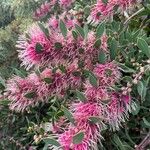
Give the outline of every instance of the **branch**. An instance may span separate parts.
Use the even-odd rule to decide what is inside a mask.
[[[145,8],[144,7],[142,8],[129,17],[124,23],[125,25],[134,17],[143,11]]]
[[[146,146],[148,146],[150,143],[150,131],[140,144],[135,146],[135,150],[145,150]]]

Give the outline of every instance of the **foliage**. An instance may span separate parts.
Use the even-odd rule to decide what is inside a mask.
[[[29,75],[34,71],[38,77],[41,75],[43,70],[50,65],[34,67],[35,63],[30,70],[20,67],[21,61],[17,58],[18,54],[16,46],[16,41],[18,41],[19,35],[25,34],[27,29],[31,27],[33,22],[38,25],[46,37],[50,37],[52,28],[51,25],[52,19],[57,13],[56,22],[57,28],[53,34],[59,31],[63,35],[63,39],[67,38],[68,31],[72,31],[72,35],[76,41],[80,38],[86,41],[88,38],[90,31],[94,31],[96,38],[92,46],[99,51],[98,57],[95,58],[94,63],[105,64],[109,61],[117,62],[116,63],[121,71],[121,79],[114,85],[110,86],[110,90],[116,91],[124,94],[125,95],[131,95],[132,100],[129,106],[129,119],[125,115],[125,120],[118,131],[114,130],[106,124],[107,127],[102,130],[101,133],[105,140],[102,139],[98,144],[98,149],[109,150],[111,149],[116,150],[133,150],[137,147],[150,131],[150,98],[150,36],[149,22],[150,12],[150,1],[147,0],[137,3],[135,7],[123,11],[123,13],[114,13],[113,19],[108,18],[97,23],[93,22],[89,18],[93,5],[97,1],[78,0],[70,6],[72,9],[61,6],[56,3],[53,8],[41,17],[35,18],[34,13],[38,8],[42,9],[41,4],[46,4],[44,0],[28,0],[30,1],[13,0],[3,1],[1,6],[0,25],[0,88],[1,92],[0,109],[0,139],[1,137],[0,146],[3,149],[13,150],[22,149],[27,149],[31,150],[36,149],[42,150],[51,149],[57,149],[60,145],[53,131],[54,129],[54,125],[62,116],[66,118],[65,123],[75,125],[76,123],[73,113],[68,106],[77,99],[82,103],[87,103],[87,98],[83,88],[71,89],[67,89],[61,99],[58,91],[57,95],[48,96],[48,101],[44,103],[40,101],[35,107],[32,107],[21,113],[10,110],[9,106],[11,102],[7,93],[8,79],[14,74],[30,81]],[[72,72],[77,77],[83,75],[84,80],[88,80],[93,87],[98,87],[98,79],[93,70],[82,68],[82,60],[79,65],[81,67],[81,71]],[[85,137],[84,132],[80,131],[73,136],[73,144],[81,144]],[[102,38],[105,33],[108,37],[107,42],[108,52],[100,51],[101,47],[103,44]],[[103,122],[103,118],[95,116],[91,116],[89,121],[93,124],[97,124]],[[67,23],[67,15],[72,13],[75,21],[75,25],[70,27]],[[52,70],[57,72],[58,67],[63,74],[67,73],[64,63]],[[42,53],[43,47],[40,43],[36,43],[36,51],[38,54]],[[49,85],[54,81],[51,77],[44,76],[43,81]],[[56,42],[54,46],[57,51],[61,50],[64,45],[60,42]],[[25,93],[25,98],[34,100],[33,90],[32,93]],[[65,19],[61,15],[63,11],[68,11]],[[84,54],[84,49],[80,48],[79,51],[80,55]],[[150,149],[149,145],[146,145],[145,149]],[[26,39],[30,40],[30,36]]]

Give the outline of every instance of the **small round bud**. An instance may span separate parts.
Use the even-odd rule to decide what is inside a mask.
[[[39,135],[40,140],[42,137],[42,135]]]
[[[123,91],[122,93],[123,95],[127,95],[127,91]]]
[[[143,73],[144,73],[144,69],[145,71],[144,67],[140,67],[140,72]]]
[[[135,62],[135,58],[132,58],[131,61],[131,63]]]
[[[128,90],[129,94],[132,90],[130,87]]]
[[[137,84],[138,82],[137,78],[136,80],[135,78],[133,81],[133,84]]]
[[[132,85],[132,84],[128,82],[127,85],[127,87],[131,87]]]
[[[142,78],[142,76],[139,76],[138,79],[141,80]]]
[[[150,64],[150,59],[146,61],[148,62],[146,63]]]

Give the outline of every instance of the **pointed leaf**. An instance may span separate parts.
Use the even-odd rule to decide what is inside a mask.
[[[76,24],[75,23],[75,27],[77,31],[81,36],[83,38],[85,38],[85,34],[83,28],[79,26]]]
[[[25,94],[24,97],[28,98],[29,99],[35,98],[36,94],[35,92],[29,92]]]
[[[39,23],[38,24],[38,25],[40,28],[44,33],[47,38],[49,38],[49,30],[46,28],[45,28],[43,24]]]
[[[105,30],[105,23],[102,23],[98,25],[96,32],[96,37],[99,38],[102,36]]]
[[[143,119],[144,124],[148,127],[150,128],[150,122],[147,121],[145,117]]]
[[[114,60],[116,56],[117,46],[117,41],[113,38],[110,43],[109,47],[110,51],[110,56],[111,60]]]
[[[68,120],[73,124],[75,124],[75,121],[72,114],[67,108],[63,106],[62,109],[63,107],[63,111]]]
[[[97,87],[98,85],[96,76],[92,73],[90,73],[89,76],[89,80],[91,84],[92,85]]]
[[[137,46],[138,46],[140,50],[142,50],[143,53],[149,58],[150,58],[150,48],[149,48],[147,43],[144,39],[140,38],[137,40]]]
[[[59,25],[62,35],[65,37],[67,36],[67,29],[65,24],[61,19]]]
[[[96,42],[94,44],[95,49],[96,48],[100,48],[101,44],[101,40],[100,39],[96,40]]]
[[[100,64],[104,64],[106,61],[106,57],[105,53],[101,51],[98,56],[98,60]]]
[[[50,138],[47,138],[43,139],[43,140],[47,146],[49,145],[53,145],[59,147],[61,146],[59,142],[57,140]]]
[[[80,132],[76,134],[73,138],[73,144],[78,144],[82,143],[82,142],[84,138],[84,133],[82,132]]]
[[[81,101],[85,102],[86,100],[86,99],[85,95],[81,92],[77,90],[76,91],[77,99],[78,97]]]
[[[37,53],[39,54],[43,52],[43,46],[39,43],[36,44],[36,48],[35,48]]]

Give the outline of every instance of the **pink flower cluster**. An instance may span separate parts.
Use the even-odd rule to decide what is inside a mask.
[[[37,9],[33,14],[33,18],[35,18],[37,20],[41,19],[43,17],[49,12],[50,12],[50,10],[52,6],[52,4],[48,2],[46,2],[40,6],[41,7]]]
[[[57,31],[57,33],[53,33],[56,31],[49,30],[49,36],[46,36],[45,34],[37,24],[34,24],[25,35],[21,36],[19,40],[18,41],[17,48],[18,46],[19,57],[22,62],[22,65],[29,69],[34,66],[54,66],[54,65],[58,66],[62,64],[67,64],[68,66],[74,62],[74,60],[80,61],[84,61],[84,66],[87,68],[93,66],[93,63],[97,57],[99,50],[99,48],[95,48],[94,46],[96,39],[96,38],[93,32],[89,33],[86,41],[82,38],[79,35],[77,39],[74,39],[73,34],[72,36],[72,31],[69,31],[65,39],[62,34]],[[106,51],[107,51],[107,37],[105,34],[102,38],[101,50]],[[29,36],[24,36],[27,35]]]
[[[117,7],[122,10],[126,10],[130,5],[131,7],[131,4],[135,3],[136,0],[108,0],[108,2],[106,2],[102,0],[97,0],[97,2],[94,6],[91,11],[91,16],[90,14],[89,20],[97,23],[101,20],[105,19],[109,17],[114,16],[112,15],[116,12],[114,11],[116,7]]]
[[[76,101],[70,105],[70,110],[72,113],[75,120],[75,126],[71,124],[67,128],[65,132],[61,134],[58,134],[59,138],[58,140],[64,150],[70,150],[68,149],[79,150],[86,150],[93,149],[95,150],[97,146],[97,142],[102,138],[101,134],[101,130],[105,128],[105,124],[109,124],[110,128],[113,130],[119,129],[119,127],[124,120],[128,117],[128,109],[131,102],[131,99],[129,95],[124,96],[124,95],[109,88],[113,85],[118,81],[120,77],[120,73],[118,68],[116,64],[114,62],[110,62],[112,63],[100,64],[94,67],[94,72],[99,82],[98,85],[96,86],[91,85],[88,80],[84,85],[84,94],[86,98],[86,102],[80,102]],[[84,133],[84,137],[80,144],[75,144],[73,141],[74,136],[81,132]],[[95,120],[97,121],[93,122],[92,118],[97,119]],[[110,72],[112,72],[107,74],[108,68]]]

